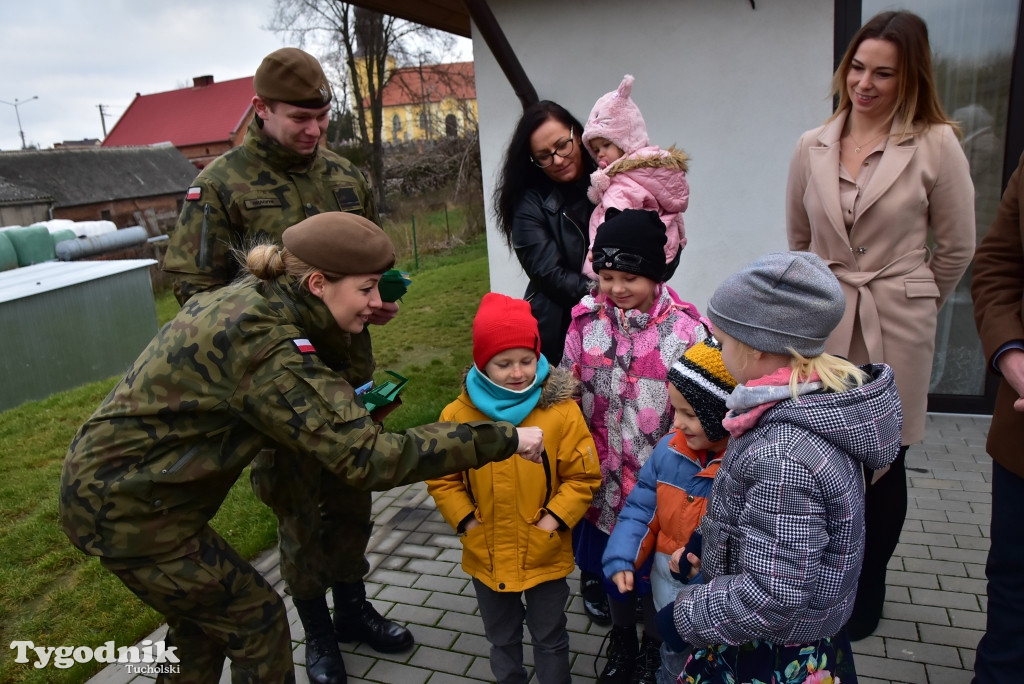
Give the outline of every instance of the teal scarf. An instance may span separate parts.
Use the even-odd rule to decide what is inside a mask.
[[[466,378],[466,387],[468,395],[475,406],[490,419],[496,421],[506,421],[518,426],[534,408],[540,399],[543,383],[549,373],[549,364],[544,356],[540,356],[537,365],[537,374],[531,386],[521,391],[514,391],[498,386],[474,366],[470,368]]]

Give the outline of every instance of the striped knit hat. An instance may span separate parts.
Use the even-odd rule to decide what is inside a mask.
[[[710,442],[716,442],[727,437],[728,433],[721,424],[727,413],[726,400],[737,383],[726,368],[722,360],[720,343],[713,338],[708,338],[703,341],[690,347],[668,372],[668,379],[691,405]]]

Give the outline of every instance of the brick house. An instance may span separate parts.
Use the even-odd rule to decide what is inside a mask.
[[[406,67],[393,69],[382,91],[383,142],[395,144],[404,142],[437,140],[446,137],[464,137],[469,133],[476,133],[477,112],[473,62],[460,62]]]
[[[50,219],[49,211],[52,200],[47,193],[22,185],[11,183],[0,176],[0,226],[23,226]]]
[[[217,157],[241,143],[248,125],[254,113],[251,102],[254,95],[251,76],[215,83],[212,75],[194,77],[192,87],[145,95],[138,94],[101,144],[105,148],[145,145],[168,142],[174,146],[199,169]]]
[[[51,202],[51,217],[78,221],[111,220],[118,228],[142,224],[153,236],[173,225],[179,213],[187,189],[196,174],[196,169],[183,154],[170,144],[147,147],[62,149],[7,152],[0,154],[0,177],[12,186],[31,189],[37,197],[48,197]]]

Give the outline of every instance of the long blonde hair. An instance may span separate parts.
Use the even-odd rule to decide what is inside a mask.
[[[827,121],[831,121],[852,107],[846,81],[856,51],[865,40],[874,39],[890,42],[896,47],[899,58],[897,69],[898,85],[896,104],[890,118],[899,118],[904,123],[904,130],[899,133],[901,139],[936,124],[948,124],[961,136],[960,127],[947,116],[939,99],[935,84],[927,26],[918,15],[905,11],[890,11],[877,14],[866,22],[854,36],[832,78],[831,95],[839,98],[835,113]]]
[[[811,357],[805,357],[789,347],[788,354],[790,367],[793,371],[789,380],[790,395],[794,399],[799,399],[799,386],[807,382],[816,375],[826,391],[840,392],[863,385],[868,379],[868,375],[854,364],[840,357],[825,353]],[[734,342],[745,357],[749,356],[759,351],[743,342],[734,338]]]
[[[840,357],[826,353],[811,357],[805,357],[790,349],[790,366],[793,370],[789,383],[791,396],[797,397],[798,384],[806,382],[816,374],[823,385],[826,391],[840,392],[863,385],[868,378],[867,374],[854,364]]]

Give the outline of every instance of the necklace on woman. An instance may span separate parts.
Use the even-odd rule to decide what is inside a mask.
[[[848,132],[847,135],[850,139],[855,145],[855,153],[858,154],[860,153],[862,148],[886,135],[885,130],[863,144],[857,141],[852,134],[852,132]]]

